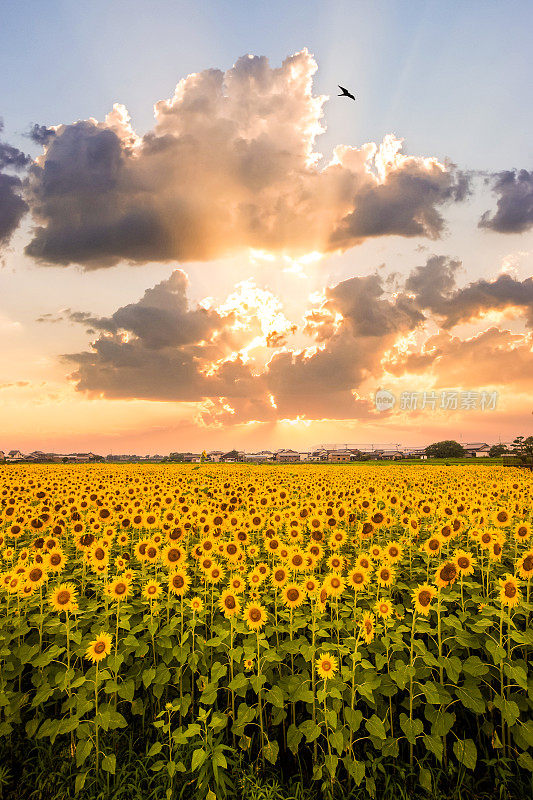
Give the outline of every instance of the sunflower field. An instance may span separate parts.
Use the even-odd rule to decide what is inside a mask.
[[[392,777],[414,797],[488,796],[525,797],[531,792],[533,734],[532,527],[532,473],[492,466],[262,466],[206,464],[199,466],[0,466],[0,796],[15,797],[134,797],[125,764],[133,764],[145,798],[271,796],[246,791],[262,775],[270,786],[298,785],[291,797],[382,797]],[[39,763],[61,788],[58,794],[25,792]]]

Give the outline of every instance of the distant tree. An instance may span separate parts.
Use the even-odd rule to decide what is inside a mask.
[[[508,453],[508,450],[506,446],[502,444],[497,444],[490,447],[489,456],[493,458],[495,457],[499,457]]]
[[[205,463],[207,460],[207,454],[205,450],[203,450],[201,456],[201,463]]]
[[[458,458],[464,456],[465,452],[461,444],[454,440],[445,440],[431,444],[425,450],[428,457],[441,458]]]
[[[512,441],[511,447],[513,454],[524,460],[533,458],[533,436],[526,437],[522,436],[518,436]]]

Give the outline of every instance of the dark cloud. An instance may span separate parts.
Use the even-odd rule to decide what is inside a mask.
[[[492,281],[481,279],[460,288],[456,288],[455,277],[461,263],[441,256],[433,256],[422,266],[415,268],[406,281],[405,290],[415,295],[415,301],[420,308],[428,310],[438,317],[443,328],[448,329],[460,323],[473,320],[490,311],[503,311],[508,308],[519,308],[525,315],[528,326],[533,327],[533,278],[519,280],[507,274],[502,274]]]
[[[48,128],[47,126],[34,123],[27,135],[37,144],[44,146],[48,145],[50,141],[55,135],[55,128]]]
[[[464,198],[468,188],[465,176],[433,159],[402,156],[400,140],[389,134],[381,145],[366,144],[359,148],[339,146],[330,162],[319,167],[320,156],[315,149],[315,139],[322,131],[322,108],[326,98],[312,95],[312,78],[317,66],[306,49],[286,59],[280,68],[272,68],[265,57],[244,56],[227,72],[213,69],[188,76],[178,84],[173,97],[155,104],[155,126],[143,137],[136,136],[125,108],[117,104],[103,122],[87,120],[57,127],[52,138],[48,130],[34,129],[38,138],[46,137],[45,152],[31,169],[25,190],[37,225],[26,252],[44,264],[81,264],[88,269],[110,266],[122,260],[133,262],[207,260],[251,247],[297,255],[317,250],[323,252],[349,248],[369,237],[388,235],[437,237],[443,229],[442,205]]]
[[[492,188],[498,197],[496,211],[491,215],[489,211],[485,212],[480,219],[479,227],[486,228],[502,233],[521,233],[533,227],[533,171],[521,170],[504,171],[496,174]]]
[[[7,174],[2,171],[6,169],[20,170],[28,166],[31,161],[30,157],[14,147],[5,142],[0,142],[0,249],[9,242],[12,235],[17,228],[28,207],[21,195],[22,185],[21,180],[15,176]],[[0,134],[4,127],[3,120],[0,118]]]
[[[461,201],[466,197],[468,180],[464,174],[457,174],[453,171],[445,171],[434,163],[429,167],[422,161],[414,161],[390,173],[385,182],[374,186],[368,186],[356,195],[354,211],[347,215],[332,236],[332,242],[348,242],[354,238],[359,239],[388,235],[396,235],[408,237],[422,236],[434,239],[439,237],[444,228],[444,219],[438,209],[445,203],[452,201]]]
[[[20,179],[16,177],[0,173],[0,249],[9,242],[12,235],[19,225],[21,220],[29,208],[20,195],[21,185]]]
[[[370,414],[368,401],[357,398],[357,389],[367,377],[379,374],[381,358],[399,334],[415,328],[425,318],[405,294],[387,299],[382,280],[377,275],[345,281],[328,291],[327,297],[319,311],[320,321],[309,329],[321,343],[320,347],[297,352],[277,351],[263,370],[258,370],[241,359],[232,332],[233,317],[202,309],[188,309],[185,276],[179,271],[146,293],[140,301],[121,308],[110,317],[100,318],[84,313],[68,312],[68,319],[90,326],[99,333],[89,351],[64,357],[77,368],[71,376],[78,390],[113,398],[138,398],[162,400],[209,402],[212,416],[218,421],[269,420],[302,416],[313,419],[331,417],[342,420]],[[277,349],[285,345],[285,338],[272,335],[266,344]],[[325,319],[333,319],[331,333],[324,335]]]

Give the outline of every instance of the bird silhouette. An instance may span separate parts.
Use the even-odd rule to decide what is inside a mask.
[[[355,101],[355,96],[351,93],[344,87],[338,85],[341,90],[341,93],[337,95],[340,96],[345,96]]]

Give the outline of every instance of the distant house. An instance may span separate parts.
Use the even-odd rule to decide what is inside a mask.
[[[210,451],[207,455],[208,460],[214,463],[218,463],[220,461],[222,454],[223,456],[223,451]]]
[[[254,453],[248,453],[244,456],[246,461],[250,461],[256,463],[264,463],[273,459],[273,451],[264,450]]]
[[[394,450],[382,450],[381,453],[380,458],[386,460],[400,460],[404,458],[404,455],[402,451]]]
[[[300,456],[299,452],[289,449],[283,449],[275,453],[274,460],[279,463],[294,463],[300,461]]]
[[[8,454],[6,458],[7,461],[13,461],[20,460],[24,459],[24,455],[18,450],[13,450],[8,452]]]
[[[488,457],[489,455],[490,446],[486,443],[468,443],[463,445],[463,448],[465,452],[465,456],[470,457]]]
[[[0,449],[0,461],[3,461],[5,459],[5,455],[4,451],[1,451]]]
[[[427,460],[428,457],[425,451],[425,448],[417,448],[411,447],[413,448],[404,448],[403,453],[405,458],[410,458],[412,459],[417,458],[423,460]]]
[[[320,462],[328,460],[328,451],[324,449],[320,449],[312,452],[308,454],[308,461],[313,462]]]
[[[201,460],[201,453],[196,453],[188,452],[183,454],[183,462],[186,463],[199,463]]]
[[[353,457],[353,453],[349,450],[345,449],[337,449],[329,452],[327,456],[327,461],[336,463],[341,462],[347,462],[351,461]]]

